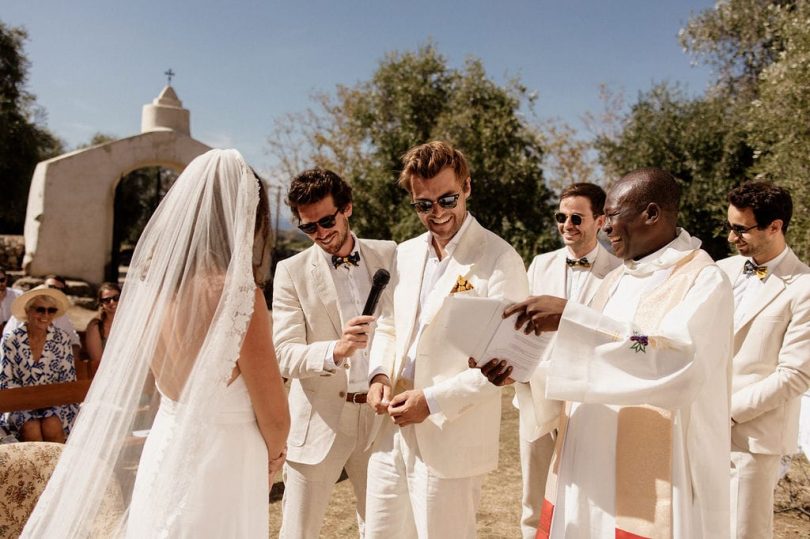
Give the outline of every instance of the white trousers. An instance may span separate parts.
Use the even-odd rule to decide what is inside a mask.
[[[774,492],[778,479],[780,455],[755,454],[736,446],[732,440],[731,463],[731,524],[732,538],[743,539],[770,539],[773,535],[773,514]]]
[[[549,465],[553,454],[555,442],[551,434],[547,434],[531,442],[521,436],[520,441],[520,456],[522,476],[522,495],[521,534],[524,539],[535,539],[545,493],[545,487],[549,469]]]
[[[323,461],[314,465],[309,465],[287,461],[284,466],[283,477],[285,488],[282,503],[282,524],[279,537],[283,539],[307,539],[319,537],[324,518],[334,486],[340,476],[342,470],[345,469],[357,500],[356,513],[360,537],[364,537],[367,469],[370,452],[365,450],[374,415],[373,411],[367,404],[356,404],[346,402],[340,420],[340,429],[329,452]]]
[[[476,538],[476,517],[484,475],[450,479],[437,477],[422,460],[413,426],[399,428],[386,418],[373,448],[368,473],[366,539],[417,538],[455,539]]]

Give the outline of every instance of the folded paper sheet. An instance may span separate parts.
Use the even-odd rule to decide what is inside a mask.
[[[447,297],[442,306],[431,322],[431,333],[440,332],[443,336],[445,345],[475,359],[478,365],[482,365],[494,358],[506,360],[513,369],[511,376],[515,381],[527,382],[541,360],[544,345],[545,347],[550,339],[532,334],[528,335],[514,328],[515,316],[503,320],[502,313],[512,303],[507,300],[455,294]]]

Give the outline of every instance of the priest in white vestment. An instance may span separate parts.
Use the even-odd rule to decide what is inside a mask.
[[[589,307],[550,296],[532,297],[506,310],[505,317],[518,312],[517,326],[536,331],[557,331],[547,368],[547,397],[566,401],[547,486],[537,537],[567,538],[723,538],[729,536],[729,484],[728,477],[730,366],[733,319],[733,298],[728,278],[699,247],[701,241],[676,227],[679,191],[673,176],[659,169],[642,169],[626,175],[608,194],[604,229],[616,255],[624,259],[624,264],[606,276]],[[508,370],[491,361],[482,371],[493,383],[509,382]]]

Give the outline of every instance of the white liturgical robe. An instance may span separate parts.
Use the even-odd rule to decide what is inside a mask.
[[[677,263],[699,247],[700,241],[681,230],[676,240],[642,260],[626,262],[614,271],[622,274],[617,278],[606,277],[604,285],[611,288],[602,312],[570,301],[565,308],[549,363],[546,397],[572,402],[557,472],[556,499],[547,501],[554,505],[551,538],[616,537],[616,512],[616,469],[617,419],[620,406],[652,405],[672,412],[672,536],[679,539],[722,538],[729,536],[729,430],[730,368],[733,316],[733,296],[729,280],[713,263],[701,268],[682,300],[664,315],[656,331],[641,333],[635,321],[636,311],[643,299],[666,282]]]

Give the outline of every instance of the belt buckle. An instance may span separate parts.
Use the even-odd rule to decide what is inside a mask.
[[[357,398],[363,396],[363,394],[359,393],[352,393],[351,399],[350,403],[351,402],[355,404],[362,404],[362,403],[357,401]]]

